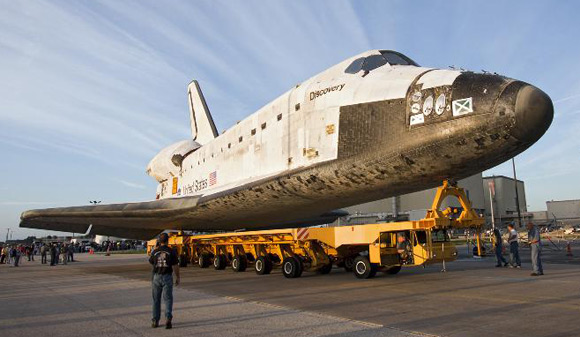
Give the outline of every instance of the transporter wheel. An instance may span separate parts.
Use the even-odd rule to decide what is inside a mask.
[[[272,262],[268,258],[264,256],[260,256],[255,262],[254,266],[255,270],[258,275],[263,275],[270,274],[270,273],[272,269]]]
[[[221,270],[225,269],[226,265],[226,259],[225,255],[221,254],[214,256],[213,264],[215,269],[217,270]]]
[[[318,270],[319,273],[324,274],[329,274],[331,271],[333,266],[332,263],[328,263]]]
[[[300,277],[302,274],[304,270],[304,266],[302,258],[298,256],[294,256],[294,257],[298,262],[299,266],[298,273],[297,277]]]
[[[393,275],[398,273],[398,271],[399,273],[402,267],[400,266],[393,266],[386,270],[386,273],[389,274]]]
[[[343,264],[344,262],[344,268],[346,272],[352,272],[353,270],[354,263],[354,259],[351,257],[347,257],[346,259],[345,257]]]
[[[238,255],[233,258],[233,259],[231,263],[232,268],[234,272],[242,272],[246,270],[247,266],[247,260],[245,256],[246,255]]]
[[[202,268],[208,268],[211,263],[210,257],[206,254],[202,254],[199,256],[198,263],[199,267]]]
[[[376,275],[377,269],[376,265],[371,263],[367,257],[363,256],[358,256],[354,261],[353,271],[355,276],[360,279],[366,279],[374,277]]]
[[[296,278],[300,276],[302,272],[302,266],[301,262],[298,258],[294,257],[288,257],[283,260],[282,267],[282,271],[283,275],[287,278]]]

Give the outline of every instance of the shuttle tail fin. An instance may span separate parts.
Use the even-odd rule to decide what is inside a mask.
[[[201,90],[199,84],[195,79],[188,85],[188,103],[190,112],[192,136],[194,140],[203,145],[218,136],[218,133],[216,127]]]

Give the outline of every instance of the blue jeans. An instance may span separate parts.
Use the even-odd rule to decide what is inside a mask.
[[[541,248],[540,244],[530,244],[531,252],[531,260],[533,268],[533,272],[539,274],[543,274],[543,269],[541,261]]]
[[[519,246],[517,242],[511,242],[510,245],[510,264],[515,267],[516,266],[521,266],[521,262],[519,254]]]
[[[165,316],[168,320],[172,318],[173,292],[173,279],[172,274],[155,274],[154,272],[152,280],[153,311],[153,319],[157,321],[160,320],[161,312],[161,297],[163,292],[163,298],[165,305]]]

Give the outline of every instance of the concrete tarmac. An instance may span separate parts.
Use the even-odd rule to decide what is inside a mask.
[[[234,273],[228,268],[222,271],[192,267],[182,268],[182,285],[175,289],[174,329],[170,331],[150,329],[150,270],[144,255],[78,255],[79,263],[53,267],[25,262],[18,268],[0,265],[0,336],[27,336],[41,334],[47,336],[152,336],[160,333],[170,336],[249,336],[253,335],[306,336],[536,336],[580,336],[580,257],[567,258],[564,251],[545,251],[545,276],[530,277],[529,250],[522,249],[523,269],[495,268],[495,258],[472,259],[466,256],[447,264],[447,272],[442,273],[440,264],[422,268],[405,268],[397,275],[378,274],[374,279],[360,280],[336,267],[328,276],[305,272],[300,279],[285,279],[277,269],[271,275],[259,276],[250,269],[243,273]]]
[[[385,328],[380,325],[331,315],[219,295],[196,289],[190,284],[174,288],[174,328],[166,331],[163,327],[151,329],[151,295],[150,274],[145,255],[114,255],[107,257],[100,255],[77,254],[78,262],[51,267],[37,262],[22,262],[20,268],[0,264],[0,336],[6,337],[35,336],[81,337],[94,336],[311,336],[387,336],[402,337],[415,335],[395,329]],[[192,277],[193,268],[184,269],[183,279],[187,280]],[[130,271],[134,277],[128,278],[124,271]],[[209,275],[211,271],[203,270]]]

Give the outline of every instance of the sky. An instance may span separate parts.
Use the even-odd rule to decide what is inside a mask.
[[[369,49],[393,49],[404,53],[423,66],[443,68],[450,66],[478,71],[492,71],[534,84],[549,94],[555,104],[555,118],[551,127],[540,141],[516,158],[519,179],[525,180],[527,201],[530,210],[545,210],[545,200],[580,199],[580,23],[577,19],[580,1],[316,1],[179,1],[175,0],[47,1],[1,0],[0,5],[0,172],[0,240],[4,240],[8,227],[13,230],[13,238],[53,233],[18,228],[20,213],[27,209],[89,204],[90,199],[107,203],[151,200],[155,197],[156,182],[144,172],[147,163],[162,147],[191,137],[185,88],[192,79],[198,79],[219,130],[226,129],[302,81],[347,58]],[[505,163],[483,173],[512,176],[511,163]]]

